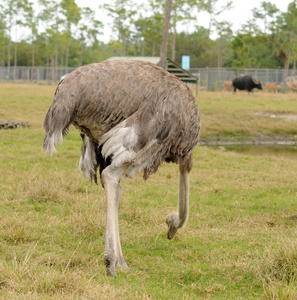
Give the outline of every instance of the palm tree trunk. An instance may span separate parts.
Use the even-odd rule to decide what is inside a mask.
[[[167,0],[166,3],[166,9],[164,22],[163,33],[163,37],[160,55],[160,61],[158,65],[163,68],[165,68],[167,53],[168,40],[169,36],[170,18],[171,11],[172,5],[172,0]]]
[[[172,44],[172,61],[175,61],[175,57],[176,51],[175,52],[176,42],[176,27],[174,27],[173,39]]]

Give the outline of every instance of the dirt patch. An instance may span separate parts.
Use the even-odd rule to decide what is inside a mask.
[[[268,116],[272,118],[276,118],[283,119],[290,121],[297,121],[297,114],[291,113],[282,113],[266,112],[256,112],[256,115]]]

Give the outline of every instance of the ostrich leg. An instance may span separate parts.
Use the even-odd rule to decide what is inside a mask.
[[[189,174],[192,167],[192,157],[187,161],[179,164],[179,205],[178,212],[172,213],[166,218],[166,222],[168,226],[168,233],[167,235],[168,239],[172,239],[178,230],[183,227],[187,221],[189,213]]]
[[[122,175],[126,170],[127,166],[114,167],[110,164],[102,173],[102,180],[103,186],[105,190],[106,200],[106,237],[104,258],[104,262],[107,269],[107,274],[114,277],[116,274],[115,268],[120,267],[127,268],[127,265],[124,259],[122,252],[120,240],[118,221],[118,211],[119,201],[122,194],[122,190],[119,184],[120,179]]]

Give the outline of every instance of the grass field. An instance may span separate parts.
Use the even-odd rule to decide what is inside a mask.
[[[0,298],[7,299],[242,299],[297,299],[297,159],[292,156],[260,156],[237,153],[203,146],[197,147],[194,154],[194,167],[190,179],[190,216],[187,226],[170,241],[166,239],[167,229],[165,219],[168,214],[176,210],[178,193],[178,167],[173,164],[163,164],[157,173],[144,182],[140,173],[132,179],[123,178],[121,185],[124,191],[120,205],[119,217],[122,247],[127,263],[133,269],[126,271],[118,271],[118,277],[112,278],[106,276],[103,262],[105,226],[105,202],[103,189],[99,186],[92,186],[78,173],[78,163],[80,155],[80,136],[73,127],[53,157],[47,157],[42,148],[44,133],[42,123],[55,91],[54,86],[20,85],[0,84],[0,119],[6,119],[31,122],[31,128],[0,131]],[[258,93],[254,95],[211,92],[200,92],[198,102],[202,117],[202,139],[246,139],[261,135],[289,137],[296,140],[297,122],[264,114],[297,113],[297,100],[294,94],[278,94]]]

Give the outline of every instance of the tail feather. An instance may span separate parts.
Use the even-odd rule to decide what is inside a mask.
[[[52,154],[52,153],[56,151],[56,147],[57,145],[62,143],[63,139],[63,135],[58,133],[55,133],[51,134],[47,134],[44,140],[43,144],[43,148],[47,153],[50,157]]]
[[[75,111],[64,108],[66,107],[61,106],[54,102],[49,109],[45,118],[44,123],[44,127],[46,131],[46,136],[43,143],[43,147],[46,152],[51,156],[56,149],[57,145],[62,143],[63,139],[67,132],[69,126],[72,122],[75,115]]]

